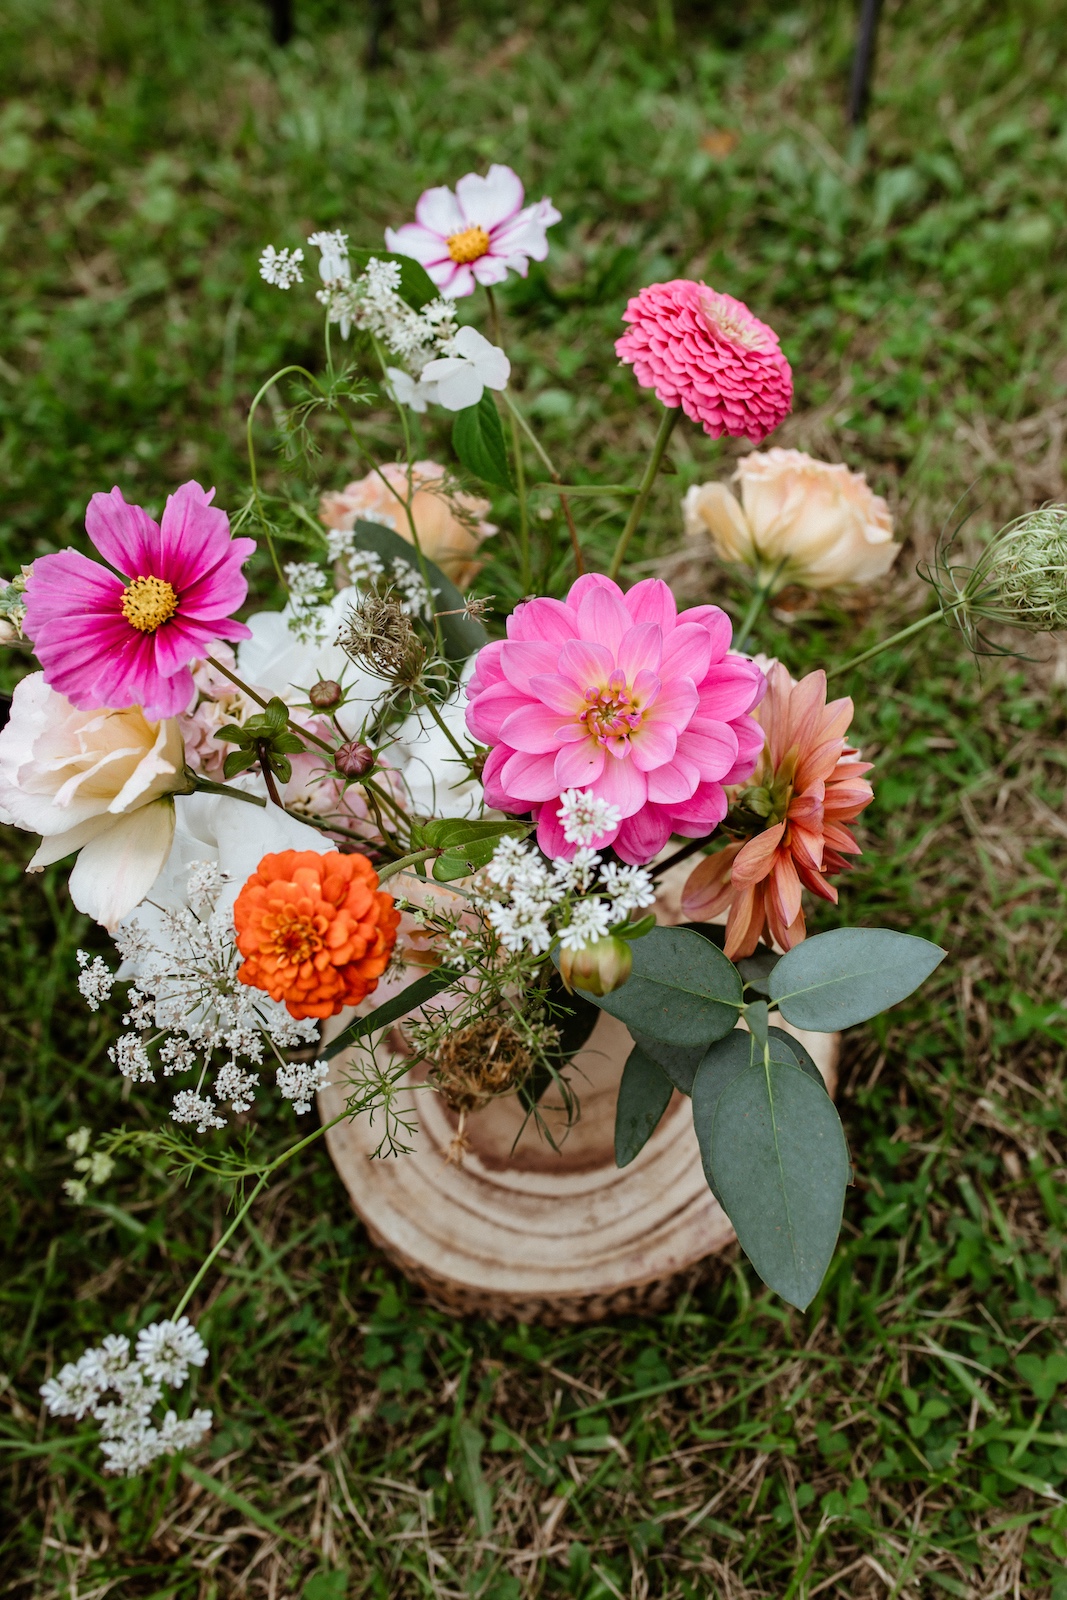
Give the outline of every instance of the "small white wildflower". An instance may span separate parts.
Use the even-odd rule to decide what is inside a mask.
[[[495,848],[492,858],[485,869],[485,874],[491,882],[503,888],[510,887],[516,872],[521,871],[529,856],[528,847],[519,839],[511,835],[504,835]]]
[[[300,263],[305,259],[302,248],[277,250],[269,244],[262,252],[259,259],[259,269],[261,278],[269,284],[283,290],[288,290],[292,284],[304,281]]]
[[[108,1056],[119,1069],[122,1074],[133,1082],[154,1082],[155,1078],[151,1063],[144,1045],[137,1034],[129,1033],[121,1036],[108,1051]]]
[[[71,1178],[63,1181],[62,1188],[67,1197],[76,1205],[81,1205],[85,1203],[88,1197],[88,1185],[84,1180]]]
[[[101,1378],[93,1357],[96,1352],[86,1351],[76,1363],[67,1363],[56,1376],[41,1386],[40,1393],[49,1412],[56,1416],[68,1415],[79,1421],[95,1406],[106,1384]]]
[[[104,1339],[100,1347],[87,1351],[84,1358],[94,1371],[98,1374],[102,1387],[110,1387],[129,1365],[130,1345],[128,1337],[121,1335],[108,1335]]]
[[[202,1367],[208,1359],[207,1346],[188,1318],[184,1315],[176,1321],[168,1320],[152,1324],[137,1334],[136,1357],[147,1376],[152,1380],[170,1385],[180,1385],[186,1381],[190,1366]]]
[[[297,603],[314,601],[327,588],[329,580],[325,572],[316,564],[309,562],[292,562],[285,565],[284,572],[292,600]]]
[[[192,1090],[182,1090],[175,1095],[171,1115],[174,1121],[180,1123],[197,1123],[197,1133],[203,1134],[210,1128],[223,1128],[226,1121],[216,1115],[217,1108],[210,1099],[202,1098]]]
[[[67,1149],[77,1156],[84,1156],[89,1147],[91,1140],[91,1133],[88,1127],[83,1126],[66,1137],[65,1142]]]
[[[578,901],[573,907],[570,924],[560,933],[560,945],[562,949],[575,951],[580,950],[606,936],[613,920],[612,910],[606,902],[594,897]]]
[[[517,952],[527,945],[534,954],[544,953],[552,942],[552,933],[542,910],[536,903],[526,901],[507,906],[495,901],[491,903],[486,916],[506,949]]]
[[[312,1098],[319,1089],[329,1086],[328,1077],[328,1063],[324,1060],[318,1060],[312,1063],[295,1062],[278,1068],[277,1083],[280,1094],[292,1103],[295,1112],[302,1114],[310,1111]]]
[[[173,1410],[168,1410],[158,1431],[161,1453],[169,1454],[188,1449],[199,1443],[210,1430],[212,1422],[212,1414],[210,1410],[199,1408],[186,1420],[179,1420]]]
[[[340,231],[319,231],[308,237],[307,243],[320,251],[320,259],[319,270],[322,281],[327,284],[341,280],[346,281],[350,279],[351,271],[348,259],[348,236]]]
[[[393,586],[401,596],[401,608],[406,614],[418,616],[430,621],[433,614],[433,596],[419,573],[410,563],[400,558],[395,558],[392,563],[392,576]]]
[[[622,820],[619,808],[597,796],[592,789],[581,791],[572,788],[562,793],[556,815],[562,825],[565,842],[589,847],[606,833],[617,828]]]
[[[79,949],[76,954],[81,971],[77,981],[79,990],[91,1010],[95,1012],[101,1004],[109,999],[115,978],[100,956],[91,959],[87,952]]]
[[[191,907],[199,917],[204,918],[214,910],[218,895],[227,877],[216,862],[202,861],[194,864],[188,874],[186,891]]]
[[[238,1113],[248,1110],[254,1102],[254,1091],[259,1082],[258,1075],[246,1071],[232,1061],[221,1068],[217,1075],[214,1086],[214,1094],[220,1102],[229,1102],[233,1110]],[[252,1041],[259,1048],[258,1040]]]
[[[171,1076],[174,1072],[192,1070],[197,1066],[197,1056],[188,1039],[173,1035],[162,1043],[159,1050],[160,1062],[166,1076]]]
[[[634,911],[652,905],[656,897],[656,891],[650,875],[645,868],[634,866],[620,866],[610,862],[601,872],[603,891],[613,903],[614,910],[618,916],[627,916]]]
[[[562,889],[584,893],[591,887],[600,865],[601,857],[596,851],[589,847],[578,847],[572,859],[558,858],[553,861],[553,876]]]

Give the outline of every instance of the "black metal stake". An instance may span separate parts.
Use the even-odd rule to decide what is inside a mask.
[[[849,123],[856,127],[863,122],[867,111],[870,83],[875,53],[881,0],[861,0],[859,32],[852,68],[848,114]]]

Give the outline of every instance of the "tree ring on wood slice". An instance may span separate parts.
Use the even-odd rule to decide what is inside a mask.
[[[546,1090],[540,1108],[559,1150],[543,1139],[513,1093],[465,1115],[463,1164],[449,1160],[460,1118],[428,1084],[425,1063],[413,1068],[403,1081],[401,1100],[415,1127],[410,1154],[374,1160],[382,1135],[381,1119],[362,1115],[339,1123],[325,1135],[331,1157],[372,1240],[440,1310],[551,1324],[589,1321],[663,1307],[703,1261],[735,1242],[734,1228],[706,1185],[688,1097],[675,1092],[657,1129],[631,1164],[620,1170],[614,1160],[615,1109],[621,1073],[634,1043],[623,1023],[602,1012],[586,1044],[574,1055],[568,1074],[580,1103],[579,1119],[568,1129],[557,1091]],[[776,1017],[774,1023],[799,1037],[834,1094],[841,1036],[798,1031]],[[693,864],[686,862],[665,874],[655,907],[661,925],[681,923],[680,892]],[[324,1123],[344,1112],[347,1051],[331,1060],[330,1084],[318,1093],[319,1111]],[[407,1053],[402,1034],[395,1028],[377,1048],[390,1056]],[[324,1039],[332,1038],[352,1017],[348,1012],[326,1024]],[[374,1009],[373,996],[360,1009]]]

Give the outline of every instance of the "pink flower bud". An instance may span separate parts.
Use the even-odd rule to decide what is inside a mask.
[[[312,705],[321,710],[328,710],[337,705],[344,695],[341,685],[334,680],[326,679],[315,683],[309,690],[309,699]]]
[[[622,986],[630,976],[632,965],[632,948],[629,942],[619,937],[608,936],[577,951],[562,949],[560,953],[560,974],[569,993],[578,988],[601,997]]]
[[[335,768],[345,777],[357,779],[369,772],[375,763],[375,755],[369,747],[357,741],[353,741],[340,746],[334,755]]]

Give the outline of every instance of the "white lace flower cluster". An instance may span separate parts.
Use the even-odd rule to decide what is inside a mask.
[[[66,1137],[65,1144],[75,1157],[74,1167],[81,1177],[64,1180],[63,1190],[76,1205],[85,1203],[90,1188],[106,1183],[114,1171],[115,1163],[112,1157],[104,1151],[90,1151],[91,1135],[89,1128],[83,1126]]]
[[[493,888],[485,890],[482,905],[483,913],[507,951],[543,954],[557,938],[562,949],[579,950],[598,941],[636,912],[652,904],[656,896],[650,875],[644,868],[602,863],[599,853],[584,845],[568,860],[561,857],[549,864],[536,848],[510,837],[502,839],[483,875]]]
[[[178,1072],[197,1072],[197,1086],[176,1092],[171,1115],[175,1122],[195,1125],[199,1134],[226,1125],[220,1113],[227,1104],[235,1114],[251,1109],[266,1048],[276,1055],[315,1042],[318,1031],[315,1019],[294,1019],[282,1004],[237,980],[238,960],[231,909],[217,902],[225,879],[214,862],[195,863],[187,877],[188,908],[154,908],[151,931],[135,917],[122,925],[114,937],[120,954],[133,972],[124,1024],[134,1030],[121,1036],[109,1050],[110,1059],[134,1082],[154,1082],[156,1067],[148,1046],[158,1045],[156,1060],[167,1078]],[[283,1063],[277,1074],[278,1091],[299,1110],[307,1109],[306,1066],[296,1069]],[[103,981],[97,974],[90,985],[93,997],[103,992]],[[209,1084],[213,1061],[219,1053],[226,1057]],[[85,961],[82,979],[94,971]]]
[[[188,1419],[180,1420],[172,1408],[159,1421],[153,1420],[153,1410],[163,1398],[163,1386],[173,1389],[185,1385],[191,1367],[202,1368],[208,1357],[207,1347],[187,1317],[150,1324],[138,1334],[133,1360],[127,1336],[109,1335],[99,1347],[86,1350],[77,1362],[66,1364],[55,1378],[50,1379],[39,1389],[47,1409],[53,1416],[69,1416],[78,1421],[89,1414],[101,1424],[101,1448],[108,1471],[133,1476],[156,1460],[199,1444],[211,1427],[212,1412],[197,1408]],[[104,1401],[110,1392],[118,1398]]]
[[[289,562],[283,570],[289,591],[289,629],[301,643],[320,645],[326,642],[330,623],[327,605],[330,581],[326,572],[314,562]]]

